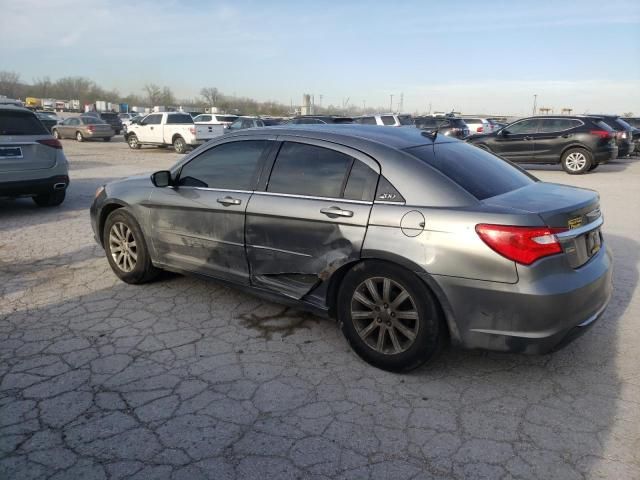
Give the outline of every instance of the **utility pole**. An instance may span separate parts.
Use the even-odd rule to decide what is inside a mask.
[[[366,100],[363,100],[363,113],[365,113],[366,107]]]
[[[537,100],[537,94],[535,94],[533,95],[534,99],[533,106],[533,111],[532,115],[536,116]]]
[[[393,99],[394,95],[392,94],[390,94],[390,113],[393,113]]]
[[[319,104],[320,108],[322,108],[322,104],[323,96],[321,93],[319,96]]]
[[[399,104],[398,113],[402,113],[403,109],[403,93],[400,94],[400,99]]]

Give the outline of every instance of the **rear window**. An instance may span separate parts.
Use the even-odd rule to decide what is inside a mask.
[[[114,113],[102,113],[100,114],[103,119],[113,119],[117,118],[117,115]]]
[[[613,132],[614,130],[606,123],[602,120],[597,120],[593,121],[594,125],[606,131]]]
[[[616,121],[617,124],[621,126],[626,130],[630,130],[634,128],[631,125],[621,118],[617,118]]]
[[[217,115],[216,117],[217,121],[222,122],[228,122],[230,123],[236,120],[237,117],[235,116],[225,116]]]
[[[482,123],[482,120],[478,118],[464,118],[463,120],[467,123]]]
[[[49,133],[35,115],[29,112],[15,111],[0,110],[0,135],[47,135]]]
[[[186,114],[169,114],[167,117],[167,124],[190,124],[194,123],[193,121],[193,117],[190,116],[192,115]]]
[[[460,119],[455,119],[451,118],[453,119],[449,119],[450,124],[454,127],[459,128],[466,128],[467,126],[466,122],[464,120]]]
[[[81,117],[81,120],[83,124],[88,125],[101,124],[105,124],[107,123],[103,120],[96,117]]]
[[[518,167],[496,156],[477,147],[465,143],[451,142],[436,145],[434,155],[434,147],[430,145],[416,147],[405,149],[408,153],[421,160],[447,177],[478,199],[481,200],[512,191],[534,183],[534,179]]]

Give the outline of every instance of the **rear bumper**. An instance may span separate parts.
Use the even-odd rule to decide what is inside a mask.
[[[587,264],[575,270],[569,269],[563,256],[550,257],[539,261],[535,269],[527,271],[528,267],[519,269],[520,281],[515,284],[509,284],[465,279],[454,277],[433,276],[445,296],[448,304],[445,310],[451,312],[451,321],[455,322],[453,341],[464,348],[523,353],[545,353],[564,346],[592,326],[604,311],[610,299],[612,288],[612,258],[608,248],[602,248]]]
[[[617,145],[608,145],[607,147],[596,149],[593,154],[595,162],[599,164],[600,163],[606,163],[610,161],[614,160],[618,157],[619,153],[619,149]]]
[[[48,194],[56,190],[65,190],[69,184],[69,177],[66,175],[59,175],[46,178],[8,182],[0,182],[0,197],[7,197],[30,196]]]

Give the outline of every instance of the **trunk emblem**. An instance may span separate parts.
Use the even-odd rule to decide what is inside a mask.
[[[574,229],[580,227],[582,224],[582,217],[574,217],[576,218],[569,219],[568,222],[568,228],[570,229]]]

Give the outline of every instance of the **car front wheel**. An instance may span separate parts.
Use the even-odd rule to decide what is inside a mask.
[[[141,147],[135,134],[130,134],[127,138],[127,142],[129,147],[132,149],[140,149]]]
[[[590,152],[582,148],[571,148],[564,153],[561,159],[562,166],[565,171],[566,172],[573,175],[578,174],[584,174],[590,170],[593,162]]]
[[[395,265],[377,261],[368,261],[357,265],[347,273],[341,285],[338,300],[338,317],[343,333],[353,349],[363,360],[381,369],[391,371],[408,371],[416,368],[433,358],[442,348],[446,336],[444,321],[435,297],[415,274]]]
[[[143,235],[138,223],[132,215],[123,209],[117,209],[110,214],[105,223],[103,233],[103,242],[107,258],[112,269],[117,276],[126,283],[139,284],[151,281],[158,275],[159,270],[152,265],[148,249]]]

